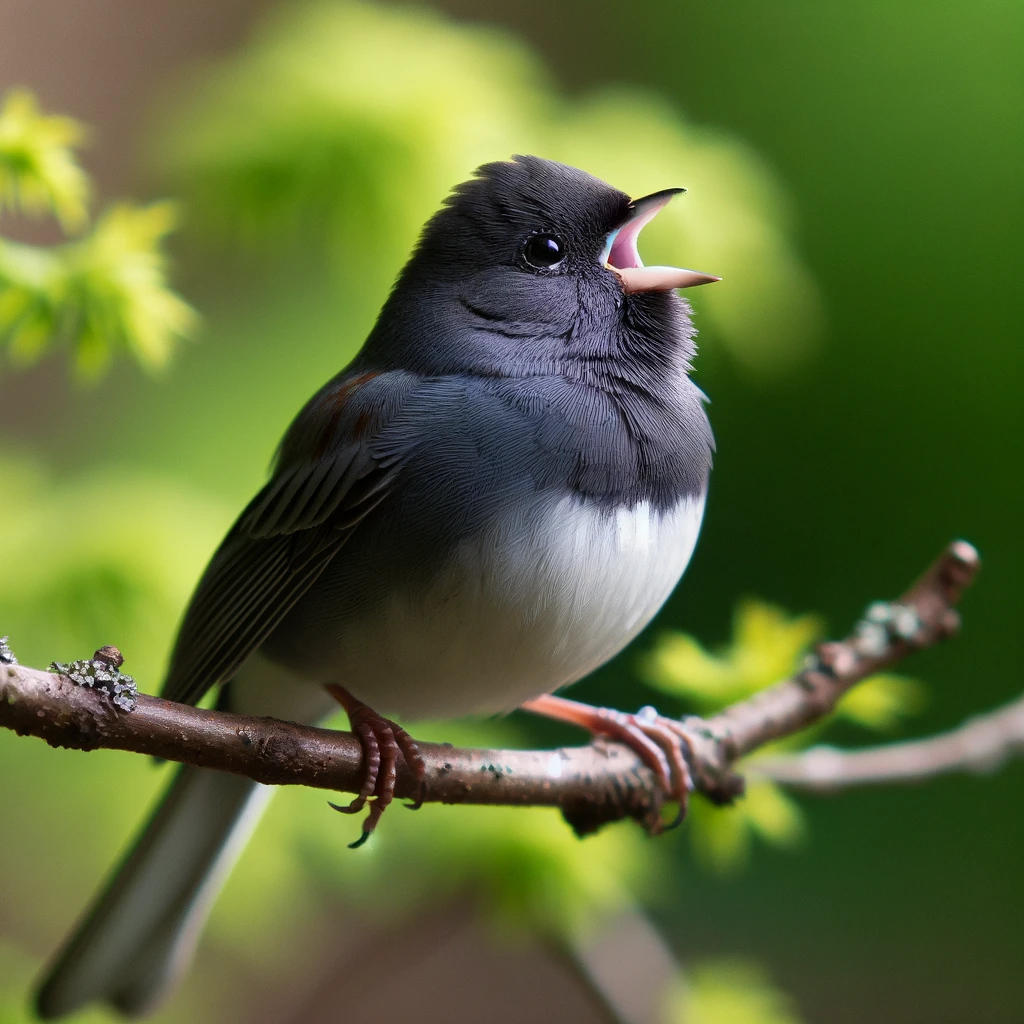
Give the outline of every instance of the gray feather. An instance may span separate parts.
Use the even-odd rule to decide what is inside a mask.
[[[145,1014],[187,965],[212,901],[245,843],[271,790],[247,779],[185,767],[179,770],[172,786],[121,865],[60,954],[37,995],[37,1011],[44,1020],[72,1013],[94,1000],[103,999],[128,1015]]]

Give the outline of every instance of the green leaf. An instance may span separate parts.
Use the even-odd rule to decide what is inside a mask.
[[[178,341],[194,333],[197,315],[168,286],[163,241],[175,224],[174,208],[166,202],[143,207],[121,204],[110,208],[87,236],[52,249],[19,244],[0,238],[0,341],[14,366],[35,363],[55,342],[69,345],[79,375],[95,379],[118,353],[126,353],[150,371],[166,364]],[[54,213],[68,232],[85,226],[90,183],[71,151],[84,132],[75,120],[41,114],[32,94],[20,89],[8,94],[0,113],[0,208],[31,214]]]
[[[742,700],[798,671],[811,647],[823,636],[822,622],[813,615],[792,616],[777,607],[755,599],[745,599],[736,606],[731,643],[716,652],[708,651],[693,637],[680,632],[663,633],[641,663],[641,673],[648,683],[673,696],[686,698],[703,714],[713,713],[734,702]],[[694,800],[690,817],[690,834],[697,858],[713,870],[726,873],[740,869],[749,860],[755,835],[775,846],[789,846],[799,841],[806,830],[800,808],[781,788],[765,780],[750,781],[745,795],[729,808],[712,807],[702,800]],[[923,705],[923,688],[915,681],[894,675],[878,675],[865,680],[844,695],[830,721],[767,746],[760,751],[800,749],[816,738],[838,717],[873,730],[892,729],[902,718],[917,711]]]
[[[814,615],[791,616],[780,608],[756,599],[746,599],[738,603],[734,617],[731,643],[716,652],[707,651],[694,637],[675,631],[663,633],[639,665],[644,680],[666,693],[691,700],[703,713],[711,713],[796,673],[810,649],[823,636],[823,623]],[[834,715],[873,730],[890,730],[903,718],[919,711],[924,705],[924,690],[917,681],[893,674],[880,674],[862,681],[842,697]]]
[[[167,286],[166,258],[161,249],[162,241],[175,225],[176,213],[174,205],[163,201],[143,208],[124,203],[109,209],[91,234],[68,253],[67,294],[78,301],[81,330],[77,351],[79,367],[89,376],[101,371],[117,347],[129,352],[147,369],[154,370],[166,364],[178,340],[191,336],[197,325],[197,314]]]
[[[26,90],[16,89],[9,92],[0,111],[0,208],[33,215],[48,213],[56,216],[66,231],[73,231],[85,226],[90,190],[88,178],[77,162],[72,148],[80,144],[84,135],[81,125],[72,118],[42,114],[33,95]]]
[[[767,780],[751,780],[743,797],[730,807],[716,807],[701,799],[693,800],[690,817],[690,834],[695,854],[704,865],[719,873],[730,874],[745,866],[750,857],[755,835],[774,846],[793,847],[805,837],[806,829],[803,814],[794,800],[777,785]]]
[[[79,374],[94,380],[118,353],[129,354],[147,370],[157,370],[167,363],[179,341],[194,335],[199,318],[187,303],[171,290],[167,281],[167,261],[161,245],[174,226],[176,217],[173,205],[162,201],[143,208],[123,203],[109,209],[88,235],[77,241],[49,249],[18,244],[0,239],[0,343],[5,341],[11,360],[19,365],[34,362],[51,345],[61,341],[70,347]]]
[[[901,720],[922,710],[926,702],[925,688],[916,680],[893,674],[879,674],[865,680],[846,693],[841,699],[836,710],[836,715],[875,731],[889,731],[899,724]]]
[[[718,652],[709,652],[695,638],[680,632],[666,632],[659,637],[652,651],[641,662],[641,673],[647,682],[667,693],[692,699],[702,711],[710,711],[747,696],[787,676],[797,669],[808,650],[823,634],[822,620],[812,615],[792,617],[777,607],[755,599],[745,599],[738,604],[734,616],[732,641]]]
[[[760,965],[748,960],[736,959],[699,961],[686,977],[682,977],[671,987],[666,1003],[665,1019],[672,1024],[800,1024],[801,1020],[788,996],[776,988]]]

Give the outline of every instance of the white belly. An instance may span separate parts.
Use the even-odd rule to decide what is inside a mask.
[[[553,505],[546,516],[508,522],[461,546],[428,588],[396,592],[383,606],[345,625],[329,681],[337,681],[380,712],[411,720],[509,711],[527,699],[577,681],[621,650],[650,620],[674,589],[693,553],[703,513],[704,499],[683,501],[671,511],[658,514],[644,502],[631,509],[596,511],[570,498]]]

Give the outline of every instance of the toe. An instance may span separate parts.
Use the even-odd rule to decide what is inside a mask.
[[[406,805],[409,809],[417,810],[422,806],[426,795],[426,764],[415,741],[408,732],[396,724],[391,722],[392,729],[403,758],[418,783],[417,795],[413,802]]]
[[[377,787],[382,761],[381,746],[376,733],[369,722],[353,720],[352,725],[354,733],[359,740],[363,750],[364,775],[359,794],[347,805],[342,806],[331,804],[335,809],[343,813],[358,813]]]
[[[363,845],[375,829],[384,811],[393,801],[397,779],[398,760],[403,756],[420,785],[417,801],[409,806],[418,807],[423,803],[426,766],[417,745],[405,730],[393,722],[381,716],[340,686],[329,684],[326,688],[348,713],[352,730],[363,747],[365,769],[363,781],[358,795],[346,806],[331,804],[334,809],[344,813],[356,813],[366,806],[368,810],[361,835],[350,847],[357,848]]]

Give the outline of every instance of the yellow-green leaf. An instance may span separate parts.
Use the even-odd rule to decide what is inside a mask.
[[[22,245],[0,240],[0,342],[6,341],[11,359],[22,364],[36,360],[50,345],[62,342],[70,346],[77,370],[83,377],[95,379],[117,354],[128,354],[147,369],[157,370],[167,362],[179,341],[194,334],[198,316],[169,286],[163,242],[176,220],[172,203],[156,203],[144,208],[122,203],[108,210],[88,235],[75,242],[51,248]]]
[[[918,681],[894,674],[880,674],[865,680],[842,696],[836,711],[837,715],[873,730],[884,731],[892,729],[903,719],[920,711],[925,703],[925,690]]]
[[[732,873],[746,864],[751,855],[754,835],[775,846],[793,846],[803,838],[805,831],[803,815],[796,803],[778,785],[766,780],[749,780],[745,794],[731,807],[718,807],[699,799],[693,801],[689,818],[692,844],[696,855],[706,866],[720,873]]]
[[[679,632],[664,633],[642,663],[642,672],[647,681],[663,691],[694,700],[703,711],[712,710],[762,689],[795,671],[809,648],[822,634],[822,622],[813,615],[790,616],[780,608],[756,599],[745,599],[738,604],[734,617],[732,641],[718,652],[709,652],[695,638]]]
[[[774,986],[764,970],[757,963],[740,959],[699,961],[688,973],[675,981],[668,992],[664,1018],[670,1024],[800,1024],[800,1019],[789,997]]]
[[[8,93],[0,110],[0,212],[5,208],[33,215],[48,213],[55,215],[66,230],[77,230],[86,224],[90,190],[88,178],[76,160],[73,149],[83,141],[83,127],[72,118],[42,114],[32,93],[23,89],[15,89]]]

